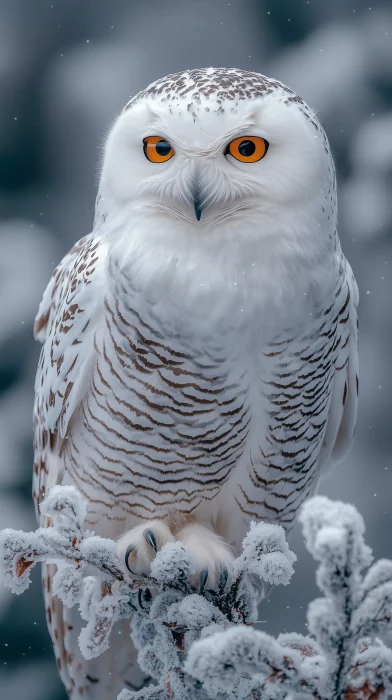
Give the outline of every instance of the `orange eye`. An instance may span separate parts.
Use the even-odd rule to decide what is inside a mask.
[[[174,154],[174,150],[167,140],[159,136],[150,136],[143,139],[143,148],[146,158],[150,161],[156,163],[160,163],[168,161]]]
[[[239,161],[249,163],[253,163],[262,159],[267,153],[269,145],[268,141],[261,137],[243,136],[233,140],[233,141],[229,143],[225,151],[225,155],[229,154]]]

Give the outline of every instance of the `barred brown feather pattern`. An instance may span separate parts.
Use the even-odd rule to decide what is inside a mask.
[[[281,334],[263,348],[261,391],[267,402],[267,423],[256,448],[251,450],[246,481],[239,484],[235,499],[244,516],[278,522],[289,529],[302,502],[316,489],[322,467],[337,458],[337,445],[343,441],[343,451],[349,450],[355,427],[357,384],[357,359],[356,284],[350,269],[342,255],[334,289],[324,309],[313,314],[306,332],[296,336],[287,331]],[[351,399],[351,413],[343,424],[343,416],[349,390]]]
[[[90,389],[81,406],[79,431],[71,434],[64,447],[64,458],[67,471],[72,479],[91,501],[90,523],[96,525],[102,514],[111,519],[128,513],[137,518],[165,517],[174,508],[189,515],[202,503],[216,497],[243,454],[249,432],[251,413],[246,366],[235,354],[228,355],[224,345],[231,346],[224,336],[208,342],[175,334],[155,312],[154,307],[141,299],[130,278],[123,269],[120,273],[113,258],[109,264],[110,289],[104,298],[104,321],[95,334],[96,363]]]
[[[348,366],[350,347],[356,368],[356,342],[355,283],[345,258],[337,251],[336,284],[322,309],[317,308],[294,334],[289,328],[271,339],[260,337],[260,329],[247,339],[226,318],[210,337],[198,337],[196,320],[188,317],[180,332],[174,306],[168,314],[158,312],[159,306],[143,297],[129,273],[113,255],[108,260],[102,251],[106,288],[99,294],[103,272],[98,267],[93,295],[98,311],[83,309],[85,290],[95,280],[84,275],[96,269],[97,242],[90,237],[73,251],[73,262],[54,276],[50,305],[61,287],[37,374],[35,479],[42,494],[47,476],[47,452],[57,460],[50,477],[74,482],[90,502],[90,523],[105,530],[105,521],[112,521],[116,535],[130,522],[151,518],[163,518],[174,510],[190,515],[213,500],[217,507],[222,496],[238,506],[246,521],[253,517],[276,519],[289,527],[301,502],[316,486],[321,465],[333,455],[347,398],[356,393],[357,376],[349,377]],[[355,416],[349,420],[349,434],[355,423]],[[89,325],[96,315],[95,325]]]

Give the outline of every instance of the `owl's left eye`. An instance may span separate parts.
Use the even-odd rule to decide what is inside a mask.
[[[242,162],[253,163],[259,161],[266,155],[269,145],[268,141],[262,137],[246,136],[242,136],[231,141],[226,148],[225,155],[231,155],[237,160]]]
[[[143,148],[146,158],[150,161],[156,163],[160,163],[168,161],[174,154],[174,150],[168,141],[162,137],[158,136],[149,136],[143,139]]]

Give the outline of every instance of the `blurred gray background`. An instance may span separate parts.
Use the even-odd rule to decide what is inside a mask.
[[[392,426],[390,418],[392,381],[390,366],[392,331],[391,297],[392,231],[392,0],[143,0],[0,0],[0,527],[34,528],[34,515],[30,498],[32,454],[31,448],[33,384],[39,350],[32,338],[32,320],[51,270],[76,239],[90,231],[103,141],[109,126],[129,96],[162,75],[187,68],[207,66],[233,66],[259,71],[284,81],[316,109],[330,139],[338,170],[341,239],[343,248],[352,265],[360,287],[360,410],[355,446],[349,458],[321,486],[325,494],[355,503],[367,522],[367,536],[376,556],[392,556],[391,533]],[[0,585],[0,698],[16,700],[64,700],[65,695],[57,675],[46,626],[37,569],[33,587],[20,598],[11,597]],[[299,558],[292,584],[273,593],[270,601],[264,604],[260,614],[266,631],[304,631],[307,604],[316,594],[313,563],[305,551],[298,529],[291,542]]]

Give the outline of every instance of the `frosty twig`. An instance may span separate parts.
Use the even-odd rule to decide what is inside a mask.
[[[114,542],[84,530],[86,507],[80,494],[72,487],[53,488],[41,507],[49,526],[30,533],[5,529],[1,534],[2,554],[5,567],[5,583],[15,593],[22,593],[29,585],[31,568],[39,561],[54,560],[58,569],[53,581],[53,592],[68,606],[77,605],[86,624],[79,637],[79,645],[86,660],[97,656],[110,646],[110,632],[118,619],[130,618],[132,640],[138,651],[139,666],[157,683],[137,691],[123,690],[118,700],[281,700],[292,697],[319,700],[379,700],[392,690],[392,652],[378,636],[386,636],[392,630],[392,561],[381,560],[371,566],[372,555],[363,538],[364,523],[354,507],[320,497],[310,500],[303,508],[300,517],[308,550],[319,563],[317,582],[323,596],[310,604],[308,612],[309,635],[283,634],[276,639],[251,627],[257,618],[257,605],[262,587],[289,583],[296,557],[290,550],[282,527],[265,523],[253,524],[243,543],[243,552],[235,561],[231,579],[223,572],[216,590],[206,590],[204,580],[196,590],[189,582],[194,572],[192,555],[181,542],[168,543],[158,553],[152,564],[150,577],[142,580],[134,580],[118,557]],[[95,575],[87,575],[87,567],[95,567]]]

